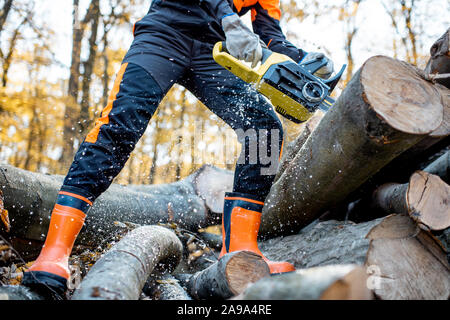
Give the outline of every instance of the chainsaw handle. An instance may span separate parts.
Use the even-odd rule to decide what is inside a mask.
[[[259,80],[259,76],[257,72],[243,62],[229,54],[226,49],[226,42],[219,42],[214,46],[213,53],[213,58],[217,63],[233,73],[235,75],[243,80],[248,83],[255,83]],[[267,59],[271,54],[267,55],[264,50],[270,51],[266,49],[263,49],[263,58]]]
[[[261,64],[264,64],[267,60],[273,53],[272,51],[267,48],[262,47],[262,53]],[[226,42],[224,40],[222,43],[222,51],[228,53],[229,53],[226,46]]]

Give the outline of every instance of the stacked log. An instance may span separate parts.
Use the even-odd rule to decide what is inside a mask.
[[[450,295],[450,267],[446,257],[446,251],[438,240],[430,232],[420,229],[408,215],[392,215],[387,217],[368,222],[358,224],[333,221],[316,222],[305,228],[297,235],[293,235],[282,238],[275,238],[262,243],[260,247],[269,259],[276,260],[286,260],[294,264],[297,269],[306,269],[321,266],[341,264],[356,264],[364,267],[369,275],[369,285],[379,299],[448,299]]]
[[[380,186],[375,192],[373,197],[374,205],[388,213],[404,213],[409,215],[420,224],[428,227],[432,230],[443,230],[450,227],[450,186],[443,181],[438,176],[422,171],[418,171],[411,176],[409,183],[405,184],[390,183]]]
[[[333,107],[322,119],[272,188],[263,211],[261,233],[266,236],[274,236],[296,232],[313,221],[325,210],[340,203],[378,171],[403,152],[410,148],[440,126],[443,120],[443,106],[439,91],[430,83],[421,78],[416,69],[405,63],[383,56],[377,56],[368,60],[351,80]]]

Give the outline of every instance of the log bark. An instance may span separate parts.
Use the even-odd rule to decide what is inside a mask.
[[[41,296],[31,291],[26,287],[22,286],[0,286],[0,301],[3,300],[11,300],[15,301],[22,300],[44,300],[44,297]]]
[[[431,57],[426,66],[425,71],[433,80],[433,76],[445,74],[450,74],[450,27],[433,45],[430,50]],[[450,76],[445,78],[435,78],[435,81],[449,88],[450,88]]]
[[[185,290],[180,284],[176,278],[169,274],[165,274],[155,279],[151,279],[146,285],[143,290],[144,293],[150,296],[154,300],[192,300],[192,299]]]
[[[370,289],[367,288],[367,280],[368,276],[363,267],[355,265],[333,265],[296,271],[291,273],[269,277],[260,280],[245,290],[245,292],[235,298],[237,300],[339,300],[369,300],[373,299],[373,295]]]
[[[405,215],[393,215],[359,224],[334,221],[316,222],[305,228],[297,235],[293,235],[282,238],[276,238],[260,243],[260,248],[269,260],[288,261],[294,264],[297,269],[310,268],[320,266],[340,264],[355,264],[364,266],[370,275],[369,282],[377,297],[381,299],[448,299],[450,295],[450,267],[446,257],[446,253],[440,242],[429,232],[418,227],[411,218]]]
[[[374,205],[388,213],[400,213],[407,214],[419,224],[424,226],[432,230],[443,230],[450,227],[450,186],[443,181],[437,176],[421,171],[417,171],[411,177],[409,183],[405,184],[388,183],[381,186],[376,190],[373,196]]]
[[[441,156],[426,167],[422,170],[429,173],[435,175],[439,176],[442,180],[449,184],[450,182],[450,151],[447,151]]]
[[[263,212],[261,235],[274,236],[296,232],[314,220],[327,209],[342,201],[388,163],[439,127],[443,119],[443,109],[440,93],[432,84],[422,79],[416,70],[408,64],[383,56],[377,56],[368,60],[356,74],[336,102],[334,106],[324,117],[278,180],[272,187]]]
[[[77,239],[77,243],[88,245],[98,245],[117,231],[115,221],[136,223],[142,225],[150,225],[161,223],[174,222],[189,230],[194,231],[218,221],[219,213],[222,213],[225,189],[229,187],[231,180],[230,173],[211,167],[205,167],[189,177],[173,184],[149,186],[123,186],[114,184],[96,200],[88,215],[85,225]],[[0,184],[4,195],[5,209],[9,211],[11,226],[10,236],[26,239],[44,241],[48,229],[50,214],[63,181],[63,177],[33,173],[10,166],[5,165],[0,167]]]
[[[157,226],[145,226],[134,230],[125,237],[95,263],[81,283],[79,288],[75,292],[72,298],[74,300],[138,300],[146,281],[154,269],[159,265],[163,265],[165,269],[169,270],[175,266],[180,262],[182,254],[182,245],[180,241],[173,232],[165,228]]]
[[[198,300],[205,299],[227,299],[241,293],[250,284],[262,278],[270,275],[269,267],[262,257],[254,253],[246,251],[238,251],[226,255],[217,262],[206,269],[195,274],[190,278],[187,284],[188,291],[193,298]]]

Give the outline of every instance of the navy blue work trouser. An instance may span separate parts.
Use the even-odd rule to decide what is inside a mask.
[[[188,89],[214,113],[222,119],[235,130],[239,129],[245,132],[252,128],[258,135],[258,141],[267,141],[268,149],[263,152],[277,152],[277,161],[281,151],[283,138],[282,126],[271,105],[250,86],[217,64],[212,58],[213,43],[202,43],[168,27],[163,30],[151,30],[136,37],[123,61],[108,103],[95,127],[88,135],[80,147],[66,177],[61,190],[77,194],[93,201],[109,187],[115,177],[119,174],[146,128],[162,99],[175,82]],[[257,161],[250,156],[251,142],[249,136],[244,135],[240,142],[243,144],[242,152],[246,152],[245,160],[237,162],[233,192],[249,194],[262,201],[266,198],[274,178],[274,174],[264,174],[261,170],[274,164],[261,162],[258,154]],[[276,148],[270,142],[276,140]]]

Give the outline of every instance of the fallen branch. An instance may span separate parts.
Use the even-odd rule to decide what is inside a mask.
[[[132,231],[96,262],[73,295],[72,300],[138,300],[145,283],[155,267],[162,263],[167,270],[179,264],[182,254],[182,245],[180,241],[173,232],[168,229],[157,226],[143,226]]]
[[[192,300],[192,299],[185,290],[180,284],[178,280],[171,275],[167,273],[157,278],[152,279],[145,285],[143,292],[148,295],[152,297],[153,300]]]

